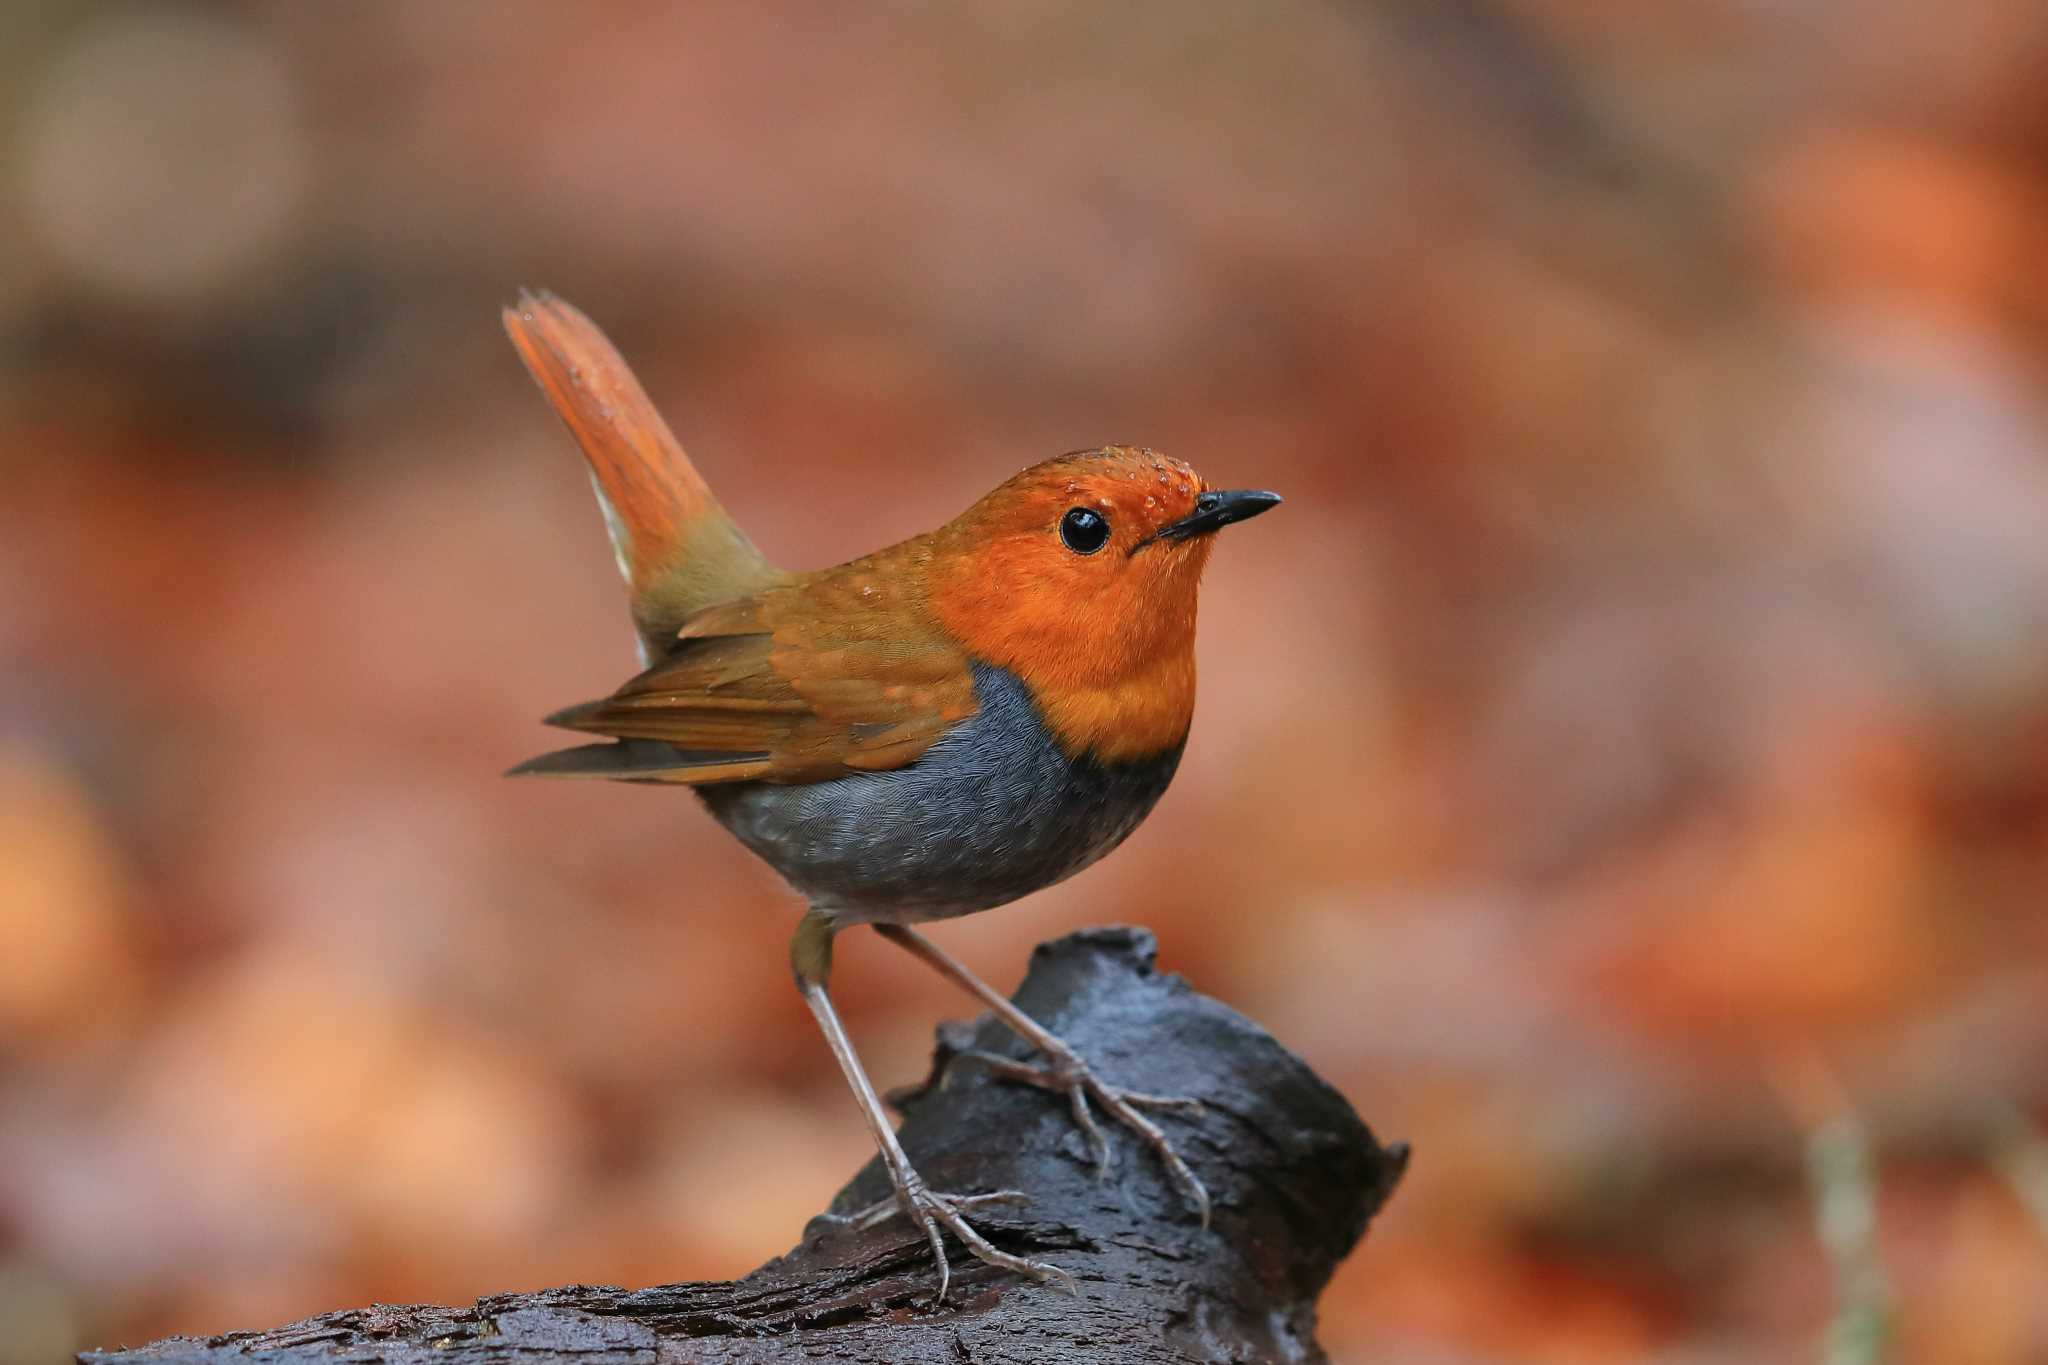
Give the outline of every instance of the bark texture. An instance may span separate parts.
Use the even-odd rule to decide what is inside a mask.
[[[1151,934],[1122,926],[1086,931],[1040,946],[1016,1002],[1071,1042],[1105,1080],[1139,1090],[1201,1099],[1203,1114],[1159,1118],[1214,1198],[1214,1224],[1203,1232],[1150,1153],[1122,1129],[1109,1129],[1118,1161],[1100,1178],[1062,1098],[993,1079],[971,1058],[946,1073],[947,1059],[966,1046],[1026,1058],[1025,1048],[992,1020],[942,1028],[931,1081],[904,1100],[903,1144],[932,1187],[960,1194],[1014,1187],[1032,1195],[1027,1207],[978,1211],[974,1221],[998,1247],[1060,1264],[1080,1281],[1079,1297],[989,1269],[949,1242],[955,1278],[944,1306],[929,1306],[936,1279],[925,1242],[900,1217],[865,1231],[819,1218],[792,1251],[734,1282],[678,1284],[638,1290],[585,1286],[486,1297],[470,1307],[382,1306],[343,1310],[271,1331],[164,1340],[135,1350],[85,1354],[88,1365],[292,1365],[340,1362],[386,1365],[631,1365],[832,1361],[1065,1365],[1069,1362],[1312,1362],[1324,1359],[1314,1337],[1316,1298],[1400,1178],[1406,1147],[1381,1147],[1344,1099],[1252,1022],[1155,969]],[[890,1193],[879,1163],[871,1161],[835,1198],[833,1211],[860,1209]]]

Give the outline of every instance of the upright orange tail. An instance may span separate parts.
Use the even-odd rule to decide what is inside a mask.
[[[586,456],[620,568],[630,590],[632,614],[651,662],[667,653],[685,616],[703,607],[756,591],[780,577],[720,505],[616,349],[582,312],[549,294],[523,292],[517,305],[503,310],[503,324],[528,369]]]

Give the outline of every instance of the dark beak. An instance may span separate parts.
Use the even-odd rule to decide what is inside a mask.
[[[1206,491],[1197,498],[1193,513],[1159,529],[1152,538],[1178,541],[1213,532],[1224,526],[1257,516],[1282,502],[1280,495],[1267,491],[1249,490]]]

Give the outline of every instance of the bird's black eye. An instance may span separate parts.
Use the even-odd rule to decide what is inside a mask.
[[[1093,554],[1106,544],[1110,535],[1110,527],[1106,518],[1092,509],[1084,507],[1073,507],[1064,514],[1059,527],[1061,539],[1068,548],[1079,554]]]

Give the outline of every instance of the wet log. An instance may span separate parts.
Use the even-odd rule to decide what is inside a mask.
[[[974,1221],[997,1246],[1068,1269],[1079,1295],[988,1268],[948,1241],[955,1272],[947,1300],[934,1307],[935,1272],[925,1241],[899,1217],[869,1228],[817,1218],[793,1250],[737,1281],[675,1284],[634,1290],[589,1285],[487,1297],[468,1307],[382,1306],[342,1310],[269,1331],[168,1339],[135,1349],[84,1354],[89,1365],[370,1365],[629,1365],[841,1361],[1064,1365],[1068,1362],[1319,1362],[1314,1319],[1318,1296],[1400,1178],[1407,1149],[1379,1144],[1346,1101],[1254,1023],[1154,967],[1154,940],[1145,930],[1119,927],[1086,931],[1040,946],[1015,1001],[1074,1045],[1105,1080],[1147,1092],[1200,1098],[1203,1112],[1160,1119],[1213,1196],[1213,1224],[1203,1231],[1152,1155],[1121,1130],[1111,1130],[1118,1160],[1099,1175],[1062,1098],[992,1078],[977,1060],[948,1061],[967,1048],[1027,1057],[1024,1047],[993,1021],[942,1027],[931,1080],[903,1100],[902,1142],[933,1188],[957,1192],[1028,1190],[1028,1206],[977,1210]],[[889,1193],[885,1173],[872,1161],[837,1195],[831,1213],[861,1209]]]

